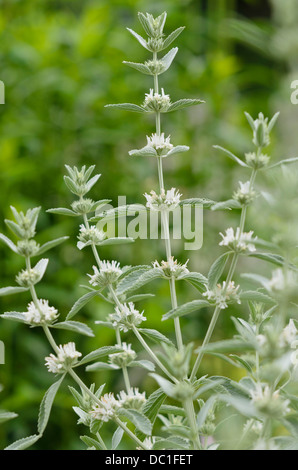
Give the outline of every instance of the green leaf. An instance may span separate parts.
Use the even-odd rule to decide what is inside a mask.
[[[213,205],[211,208],[212,211],[224,210],[241,209],[241,204],[237,201],[233,199],[229,199],[229,200],[221,202],[219,202]]]
[[[154,450],[161,450],[165,449],[172,450],[184,450],[189,449],[189,445],[185,439],[182,439],[177,436],[173,436],[169,438],[165,438],[157,440],[156,440],[152,448]]]
[[[42,435],[46,428],[49,418],[54,400],[58,390],[65,376],[63,375],[59,380],[50,386],[50,387],[45,394],[42,400],[40,407],[38,421],[38,431],[39,435]]]
[[[172,63],[178,51],[178,48],[176,47],[174,48],[172,48],[161,60],[161,61],[163,64],[163,68],[162,73],[163,73],[167,70],[168,70]]]
[[[151,50],[148,48],[147,41],[141,36],[133,30],[129,28],[126,29],[138,40],[138,41],[143,47],[149,51]]]
[[[68,239],[70,238],[68,236],[64,236],[57,239],[52,240],[40,246],[39,250],[38,251],[35,256],[38,256],[55,247],[59,245]]]
[[[75,302],[75,303],[68,314],[66,318],[66,320],[69,320],[75,316],[90,300],[96,296],[97,296],[100,291],[92,291],[85,294]]]
[[[44,259],[39,260],[35,266],[34,265],[34,270],[36,270],[37,271],[39,275],[37,283],[38,282],[43,278],[41,277],[43,277],[48,265],[49,259],[48,259],[42,258]]]
[[[173,346],[173,344],[171,340],[164,335],[158,331],[154,329],[138,328],[138,331],[147,337],[154,341],[158,343],[163,342],[168,345]]]
[[[111,245],[115,245],[122,244],[133,243],[135,240],[133,238],[129,237],[113,237],[102,241],[102,242],[97,243],[96,245],[102,246]]]
[[[248,256],[260,259],[269,262],[278,266],[288,266],[288,264],[284,257],[281,256],[276,254],[268,253],[264,253],[252,252],[254,253],[249,253]],[[291,264],[288,267],[296,271],[298,270],[298,269],[295,265]]]
[[[208,276],[208,283],[209,287],[211,290],[215,287],[219,280],[225,268],[225,266],[231,252],[226,252],[217,259],[212,265],[209,271]]]
[[[155,370],[155,366],[151,361],[147,360],[139,360],[137,361],[133,361],[128,364],[128,367],[140,367],[145,369],[151,371],[151,372]]]
[[[139,266],[132,267],[123,272],[119,278],[118,279],[117,294],[121,294],[125,292],[128,288],[132,286],[139,277],[144,273],[151,270],[153,268],[147,265],[137,265]]]
[[[66,208],[53,208],[46,210],[46,212],[60,215],[67,216],[76,217],[80,214],[78,214],[70,209]]]
[[[18,415],[16,413],[7,411],[5,410],[0,409],[0,424],[1,424],[12,419],[16,418]]]
[[[221,401],[225,402],[227,405],[231,406],[236,409],[239,413],[246,417],[251,417],[249,418],[255,417],[257,416],[257,412],[251,400],[243,397],[240,397],[232,396],[221,394],[222,395],[218,395],[218,400]]]
[[[130,156],[137,157],[157,157],[158,155],[156,151],[153,147],[149,146],[146,146],[140,149],[135,149],[131,150],[128,152]]]
[[[154,373],[148,374],[153,377],[159,385],[165,394],[170,397],[174,397],[175,393],[175,388],[174,384],[170,382],[170,381],[159,375]]]
[[[186,416],[185,410],[182,408],[176,406],[170,405],[162,405],[160,409],[160,413],[165,414],[171,414],[177,416]]]
[[[126,302],[135,302],[133,303],[144,300],[151,298],[156,296],[153,294],[149,294],[149,293],[147,294],[141,294],[133,295],[127,298],[126,297]]]
[[[224,340],[212,343],[210,343],[204,347],[200,347],[194,352],[198,353],[202,351],[206,353],[210,352],[225,353],[231,353],[232,351],[239,352],[244,352],[252,350],[256,350],[253,344],[236,339],[232,339],[228,340]]]
[[[131,205],[126,205],[120,206],[116,208],[110,209],[101,213],[90,219],[90,222],[95,222],[102,221],[106,222],[110,220],[114,220],[115,218],[131,216],[135,216],[137,214],[135,213],[147,212],[146,208],[144,205],[140,204],[129,204]]]
[[[296,163],[298,161],[298,157],[294,157],[296,158],[291,158],[282,160],[274,164],[267,167],[266,169],[270,169],[274,168],[287,164]]]
[[[168,157],[174,155],[186,152],[187,150],[188,152],[190,148],[187,146],[183,145],[179,145],[174,147],[163,157]]]
[[[187,281],[197,289],[201,292],[205,289],[208,282],[207,278],[200,273],[192,272],[188,272],[190,273],[181,274],[183,275],[179,276],[177,280],[185,280]]]
[[[209,302],[205,300],[195,300],[190,302],[189,302],[169,311],[165,314],[163,315],[162,320],[162,321],[179,317],[183,316],[206,307],[210,306]]]
[[[123,288],[123,284],[118,286],[117,291],[117,293],[124,293],[128,295],[152,281],[158,279],[162,278],[164,277],[163,272],[160,268],[152,268],[149,270],[145,270],[142,275],[141,273],[138,277],[134,276],[131,276],[130,279],[126,279],[125,286],[125,291]],[[130,283],[128,282],[131,281]]]
[[[253,371],[252,368],[249,363],[242,358],[236,355],[232,354],[229,356],[232,358],[245,369],[250,373],[254,372]]]
[[[273,299],[269,296],[258,291],[245,291],[240,293],[240,297],[241,301],[245,300],[246,301],[250,301],[261,302],[265,304],[270,304],[275,303],[275,300]]]
[[[51,328],[66,330],[82,334],[89,337],[94,337],[94,334],[90,327],[83,323],[75,321],[65,321],[63,322],[56,323],[52,325],[51,324]]]
[[[122,416],[125,417],[134,424],[136,428],[146,435],[151,435],[152,431],[152,425],[150,421],[144,414],[139,412],[139,411],[131,409],[126,409],[122,408],[117,412],[118,416]]]
[[[113,346],[105,346],[95,350],[85,356],[79,363],[79,365],[85,364],[89,362],[91,362],[100,358],[106,356],[110,354],[117,353],[123,351],[123,348],[117,345]]]
[[[19,238],[23,239],[24,235],[23,230],[19,228],[19,226],[14,222],[10,220],[6,219],[5,218],[5,222],[6,224],[15,235]]]
[[[136,70],[144,74],[149,75],[153,75],[153,74],[150,70],[145,64],[141,63],[136,63],[127,61],[123,61],[123,63]]]
[[[186,108],[188,107],[197,105],[205,103],[205,101],[198,99],[181,99],[171,104],[167,111],[168,112],[170,112]]]
[[[113,450],[117,449],[122,439],[124,432],[124,430],[120,427],[118,427],[114,433],[112,437],[112,450]]]
[[[117,370],[120,368],[117,366],[112,364],[101,362],[95,362],[95,363],[90,365],[86,367],[86,371],[89,372],[97,371],[110,370]],[[79,365],[81,365],[80,363]]]
[[[182,27],[180,27],[175,30],[166,37],[166,39],[164,39],[163,49],[166,49],[181,33],[185,28],[184,26]]]
[[[244,162],[236,156],[233,153],[226,149],[220,146],[216,145],[213,145],[214,148],[222,151],[241,166],[247,168],[249,168],[249,166]]]
[[[4,449],[5,450],[14,450],[12,451],[19,450],[24,450],[28,448],[38,441],[42,436],[36,434],[16,441]]]
[[[204,425],[206,420],[209,413],[212,409],[217,398],[217,397],[213,395],[206,401],[200,410],[197,416],[197,424],[199,430],[203,425]]]
[[[192,199],[187,199],[180,201],[179,206],[189,205],[194,206],[201,206],[205,209],[210,209],[215,203],[216,202],[212,200],[207,198],[190,198]]]
[[[23,323],[25,323],[25,317],[23,313],[17,312],[7,312],[1,315],[0,316],[1,318],[6,319]]]
[[[93,448],[93,447],[97,450],[104,450],[102,446],[100,445],[99,441],[95,439],[90,437],[91,436],[83,435],[85,436],[80,436],[80,438],[88,448]]]
[[[16,245],[14,244],[12,240],[11,240],[3,234],[0,233],[0,240],[1,240],[14,252],[18,254],[18,250]]]
[[[12,287],[8,287],[0,288],[0,297],[3,296],[15,294],[25,292],[29,290],[29,288],[22,287],[16,286],[10,286]]]
[[[153,425],[160,408],[167,397],[161,388],[160,388],[156,390],[149,396],[149,397],[145,404],[143,409],[143,413],[151,422]]]
[[[144,113],[147,111],[142,107],[132,103],[120,103],[118,104],[111,104],[105,105],[105,107],[112,108],[120,109],[122,110],[140,113]]]

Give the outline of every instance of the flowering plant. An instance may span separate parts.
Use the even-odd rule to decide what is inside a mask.
[[[271,158],[262,152],[270,144],[270,138],[278,113],[270,120],[261,113],[255,121],[247,112],[246,116],[252,131],[253,151],[241,159],[225,148],[215,147],[252,175],[246,183],[241,182],[228,201],[216,202],[206,198],[183,199],[177,188],[166,189],[163,167],[163,159],[190,150],[186,145],[174,145],[170,136],[166,137],[161,128],[161,116],[173,111],[204,103],[199,99],[180,99],[174,103],[159,85],[159,76],[169,69],[178,51],[176,46],[160,58],[158,54],[169,47],[185,28],[181,27],[166,36],[164,32],[166,12],[155,18],[149,14],[139,13],[139,19],[147,38],[128,30],[146,50],[153,54],[145,63],[124,62],[130,67],[153,78],[153,88],[146,94],[142,105],[130,103],[111,104],[107,107],[141,114],[150,113],[155,117],[155,129],[144,147],[129,151],[131,158],[154,157],[157,163],[158,189],[144,194],[147,212],[157,212],[160,216],[165,246],[165,260],[148,260],[148,265],[122,266],[118,260],[101,260],[101,247],[109,244],[134,242],[131,237],[109,237],[102,227],[106,216],[120,216],[120,208],[105,210],[108,199],[94,201],[86,196],[101,177],[97,174],[93,176],[94,166],[78,168],[66,166],[65,184],[77,198],[69,208],[48,209],[53,214],[80,218],[77,247],[81,250],[91,247],[94,257],[93,273],[86,273],[87,291],[72,307],[65,319],[61,319],[61,313],[45,299],[38,298],[36,287],[45,275],[49,260],[43,257],[33,266],[31,258],[38,257],[69,238],[62,237],[40,246],[35,239],[39,208],[28,210],[25,214],[12,207],[14,219],[4,221],[18,240],[14,241],[0,233],[0,238],[15,254],[24,257],[25,267],[16,277],[17,286],[1,288],[0,295],[29,292],[31,299],[25,312],[5,312],[0,317],[42,328],[53,351],[44,359],[48,371],[56,376],[56,380],[46,392],[40,406],[37,433],[12,443],[7,450],[26,449],[39,440],[45,431],[55,397],[66,375],[74,380],[76,387],[68,387],[77,403],[73,408],[78,417],[78,422],[86,427],[89,434],[80,437],[89,449],[117,449],[125,433],[130,440],[132,449],[177,449],[212,450],[224,447],[224,432],[227,421],[237,415],[234,449],[297,449],[297,397],[291,392],[298,380],[297,367],[298,338],[295,318],[297,307],[296,302],[297,268],[287,249],[282,256],[280,245],[262,240],[251,230],[245,231],[247,210],[259,195],[255,188],[256,177],[266,170],[291,163],[297,159],[271,164]],[[206,275],[189,271],[188,262],[181,262],[173,257],[170,230],[170,213],[183,205],[204,207],[213,211],[233,209],[240,211],[239,224],[220,233],[219,244],[225,251],[214,262]],[[108,302],[113,310],[104,321],[95,321],[101,330],[109,328],[115,331],[115,346],[104,345],[84,356],[73,341],[58,346],[54,338],[56,329],[94,337],[93,329],[84,323],[72,319],[97,296]],[[137,292],[156,278],[169,283],[171,307],[162,317],[162,321],[173,321],[173,339],[150,327],[150,320],[138,306],[138,302],[146,300],[149,295]],[[246,279],[258,284],[254,290],[244,290],[234,279],[239,257],[254,257],[278,266],[269,279],[257,274],[246,274]],[[179,318],[199,311],[205,315],[214,312],[201,346],[186,342]],[[106,391],[105,386],[85,385],[76,370],[83,366],[89,371],[121,371],[126,390]],[[210,342],[219,317],[232,304],[244,306],[246,318],[233,318],[236,331],[235,338]],[[241,371],[242,378],[238,382],[228,377],[201,375],[200,368],[203,358],[211,353]],[[131,385],[130,370],[134,367],[142,368],[149,372],[156,389],[150,394]],[[176,282],[185,281],[193,285],[195,300],[184,303],[177,297]],[[147,359],[139,359],[133,344],[127,343],[125,334],[131,332],[147,355]],[[112,423],[113,433],[108,443],[102,438],[102,427]]]

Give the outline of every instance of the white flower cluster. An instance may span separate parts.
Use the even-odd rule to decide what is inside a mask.
[[[170,141],[170,136],[169,136],[165,138],[165,137],[164,133],[161,133],[161,136],[155,133],[150,136],[149,138],[147,135],[147,147],[151,147],[161,156],[168,153],[169,151],[173,149],[173,146]]]
[[[250,181],[243,183],[239,180],[239,189],[233,194],[233,198],[243,205],[247,205],[251,203],[255,199],[256,195],[256,192],[251,188],[251,184]]]
[[[51,324],[59,317],[58,310],[53,307],[49,306],[49,300],[39,299],[36,304],[32,301],[28,304],[27,311],[23,313],[24,318],[25,322],[33,326],[37,326],[43,324]]]
[[[124,350],[118,353],[114,353],[109,355],[109,359],[110,363],[116,365],[120,367],[126,366],[132,362],[137,356],[136,352],[130,348],[133,345],[123,342],[121,346]]]
[[[286,292],[296,291],[297,281],[297,275],[293,271],[289,270],[285,271],[279,267],[278,269],[274,270],[272,274],[272,279],[264,283],[265,288],[272,294],[282,294]]]
[[[256,238],[253,239],[252,236],[254,232],[252,231],[245,233],[240,231],[239,226],[234,234],[234,228],[228,228],[224,236],[221,232],[222,241],[218,244],[221,246],[226,246],[232,250],[239,253],[248,251],[252,252],[257,251],[253,242],[256,241]]]
[[[29,268],[31,269],[22,270],[16,277],[16,281],[20,286],[24,287],[28,287],[33,285],[37,283],[40,278],[40,273],[36,270],[33,268]]]
[[[51,354],[46,359],[46,365],[49,371],[55,374],[60,374],[66,372],[68,368],[74,366],[77,362],[79,357],[83,356],[80,352],[76,351],[75,344],[74,342],[70,342],[64,345],[60,345],[58,349],[57,355]]]
[[[85,245],[86,246],[92,244],[92,243],[97,244],[102,242],[106,237],[106,235],[104,231],[97,229],[97,227],[92,225],[88,229],[84,224],[80,224],[80,232],[78,236],[79,241]]]
[[[138,388],[130,388],[128,392],[122,391],[121,390],[117,397],[119,401],[121,407],[130,409],[134,409],[140,411],[143,407],[146,402],[146,393],[144,392],[140,393]]]
[[[94,406],[90,413],[94,419],[96,419],[100,421],[107,422],[114,417],[117,411],[121,406],[119,402],[114,396],[115,395],[111,392],[104,395],[100,398],[101,405],[97,404],[99,405]]]
[[[168,261],[161,261],[161,263],[160,264],[157,260],[153,262],[153,267],[156,268],[162,269],[164,274],[166,278],[170,278],[173,277],[178,278],[180,275],[188,273],[187,265],[189,260],[184,264],[179,263],[175,260],[173,256],[171,256]]]
[[[149,194],[145,193],[144,195],[147,201],[146,205],[149,209],[154,211],[167,210],[172,211],[177,208],[180,202],[181,195],[177,189],[173,188],[167,191],[163,190],[159,196],[153,189]]]
[[[166,112],[168,109],[171,103],[170,96],[164,93],[164,89],[162,87],[161,91],[161,95],[160,93],[154,93],[154,89],[150,89],[150,94],[146,93],[145,95],[145,99],[143,105],[144,108],[148,111]]]
[[[102,287],[111,284],[115,283],[119,277],[123,273],[120,267],[120,263],[115,261],[99,261],[99,269],[95,266],[93,266],[94,274],[92,275],[87,274],[90,278],[90,285]]]
[[[257,409],[264,413],[268,414],[272,416],[278,416],[287,414],[290,410],[288,405],[291,401],[283,399],[280,395],[279,390],[277,390],[272,393],[271,388],[266,384],[257,383],[254,390],[251,390],[251,398]]]
[[[138,326],[140,324],[144,321],[146,321],[146,317],[143,316],[143,312],[141,313],[135,308],[134,303],[130,302],[128,304],[124,303],[121,307],[115,306],[115,313],[109,315],[109,319],[112,323],[115,328],[119,328],[121,332],[122,331],[126,332],[134,326]]]
[[[224,309],[228,307],[228,302],[235,301],[239,304],[241,303],[238,293],[240,286],[235,286],[234,281],[231,281],[227,284],[225,280],[222,284],[217,284],[215,288],[211,290],[207,289],[203,294],[209,300],[217,305],[220,309]]]

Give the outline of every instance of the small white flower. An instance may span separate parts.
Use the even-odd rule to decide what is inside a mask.
[[[157,439],[153,436],[151,437],[146,437],[143,442],[143,443],[148,451],[149,450],[153,449],[153,446],[156,440]],[[144,450],[140,447],[137,447],[136,450]]]
[[[47,363],[45,363],[48,368],[49,372],[55,373],[56,374],[63,373],[67,371],[69,367],[71,367],[77,363],[78,358],[82,356],[81,352],[76,351],[74,342],[70,342],[64,345],[60,345],[58,348],[57,355],[52,354],[45,358]]]
[[[116,400],[113,393],[107,393],[100,398],[101,405],[97,405],[93,407],[93,408],[90,412],[93,418],[104,422],[107,422],[115,416],[116,412],[120,407],[120,403]]]
[[[188,261],[184,264],[179,263],[178,263],[177,259],[176,261],[172,255],[168,261],[163,261],[159,264],[158,260],[153,262],[153,267],[156,268],[162,269],[166,277],[169,278],[173,277],[178,278],[180,275],[188,273],[189,271],[187,268]]]
[[[25,320],[25,322],[31,324],[29,325],[35,326],[43,324],[51,324],[56,320],[59,315],[58,310],[53,307],[49,306],[49,300],[39,299],[36,305],[32,300],[28,305],[27,311],[23,313]]]
[[[161,94],[157,93],[154,93],[154,89],[150,89],[150,94],[146,93],[144,102],[143,106],[146,110],[151,111],[155,111],[166,112],[168,109],[171,103],[170,96],[164,93],[164,89],[162,87],[161,92]]]
[[[218,244],[221,246],[226,246],[232,249],[237,252],[243,252],[248,251],[252,252],[257,251],[253,242],[257,239],[255,237],[253,240],[252,236],[254,232],[252,231],[245,233],[241,232],[239,226],[234,234],[234,228],[228,228],[224,236],[221,232],[222,241]]]
[[[130,388],[128,392],[122,391],[117,395],[117,397],[122,408],[129,408],[139,410],[141,410],[144,405],[146,402],[146,393],[144,392],[140,393],[138,388]]]
[[[84,224],[80,224],[80,232],[78,238],[80,242],[85,244],[85,246],[93,243],[96,244],[101,243],[106,237],[106,235],[104,231],[100,230],[98,230],[96,226],[91,225],[88,229]]]
[[[116,261],[99,261],[99,269],[95,266],[93,266],[94,274],[92,275],[87,274],[90,278],[90,284],[94,286],[103,286],[115,283],[119,277],[123,273],[120,267],[120,263]]]
[[[143,312],[141,313],[137,310],[132,302],[127,303],[129,304],[124,303],[121,307],[115,306],[115,313],[109,315],[109,318],[115,328],[119,328],[122,331],[126,332],[134,326],[138,326],[140,324],[144,321],[146,321],[146,317],[143,316]]]
[[[180,201],[181,195],[177,189],[173,188],[166,191],[162,190],[161,194],[159,196],[153,189],[149,194],[145,193],[144,195],[147,201],[146,205],[150,210],[157,211],[164,210],[168,210],[172,211],[179,205]]]
[[[164,132],[160,135],[159,135],[155,133],[150,136],[149,138],[147,135],[147,146],[154,148],[158,153],[160,156],[162,153],[166,153],[174,148],[170,141],[170,136],[169,136],[165,138]]]
[[[239,189],[233,194],[233,198],[239,202],[244,205],[250,204],[255,199],[256,195],[256,193],[251,186],[250,180],[244,183],[243,184],[240,180],[239,183]]]
[[[292,346],[295,342],[297,334],[297,330],[294,322],[293,319],[290,319],[288,324],[283,330],[281,334],[279,339],[279,343],[280,347],[283,347]]]
[[[235,286],[234,281],[230,281],[227,285],[225,280],[222,285],[218,284],[213,290],[207,289],[203,296],[207,297],[207,299],[215,303],[219,308],[224,309],[228,307],[228,302],[235,301],[239,304],[241,303],[239,296],[238,289],[239,291],[240,286]]]
[[[287,291],[296,290],[297,281],[297,277],[294,272],[289,270],[285,272],[280,268],[273,271],[271,280],[267,281],[264,285],[267,290],[271,293],[283,293]]]
[[[288,406],[290,402],[289,400],[286,400],[281,397],[279,390],[271,391],[269,385],[265,384],[257,383],[255,385],[255,389],[250,392],[252,400],[255,405],[257,409],[266,414],[273,416],[278,416],[287,414],[290,410]]]
[[[132,362],[137,356],[136,352],[130,347],[133,345],[123,342],[121,346],[123,349],[123,351],[118,353],[114,353],[109,355],[109,359],[110,363],[116,365],[120,367],[126,366]]]

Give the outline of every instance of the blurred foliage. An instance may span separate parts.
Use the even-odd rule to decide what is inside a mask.
[[[130,27],[140,32],[137,11],[148,11],[154,14],[168,11],[167,31],[185,25],[186,29],[176,42],[179,52],[172,68],[161,80],[161,85],[173,100],[184,98],[202,98],[207,104],[165,116],[162,124],[166,134],[172,134],[173,143],[190,145],[190,152],[165,162],[166,186],[178,187],[185,198],[205,196],[217,200],[229,199],[239,180],[245,181],[248,177],[232,163],[211,147],[217,143],[240,155],[250,150],[251,133],[244,116],[245,110],[255,117],[260,110],[270,117],[279,109],[283,112],[271,147],[274,160],[295,156],[295,107],[290,104],[290,84],[297,70],[297,42],[295,0],[261,2],[250,0],[190,0],[149,2],[141,0],[2,0],[0,21],[1,47],[0,55],[1,79],[5,83],[6,104],[0,107],[0,221],[10,216],[10,204],[21,210],[42,205],[42,214],[39,221],[39,242],[69,234],[70,241],[50,252],[50,262],[45,282],[38,286],[38,295],[49,300],[65,316],[74,302],[83,292],[80,286],[93,263],[91,252],[76,250],[77,220],[44,213],[47,208],[70,205],[71,199],[63,183],[64,165],[95,164],[102,177],[93,192],[94,199],[110,198],[116,207],[118,195],[126,195],[128,203],[143,202],[143,194],[158,186],[155,161],[129,158],[128,150],[141,147],[154,128],[152,118],[104,108],[104,104],[122,102],[141,103],[152,84],[151,77],[143,76],[122,64],[123,60],[141,61],[148,57],[125,28]],[[35,432],[39,403],[52,380],[40,360],[50,351],[41,334],[22,325],[1,321],[0,336],[6,347],[6,364],[0,368],[0,381],[4,386],[1,406],[16,412],[20,417],[0,427],[0,448],[16,439]],[[65,385],[58,395],[49,426],[43,439],[34,448],[68,449],[84,447],[80,442],[74,425],[77,419],[71,408],[74,404]],[[175,243],[175,255],[182,261],[191,256],[190,269],[205,273],[220,251],[218,232],[237,222],[237,213],[204,213],[204,246],[199,252],[183,253],[183,242]],[[133,246],[103,248],[102,257],[117,259],[123,264],[141,264],[164,258],[164,244],[138,240]],[[160,283],[151,287],[157,298],[144,303],[149,326],[169,335],[171,324],[160,322],[160,317],[169,307],[168,285]],[[0,245],[1,287],[13,284],[15,275],[21,268],[20,259]],[[260,238],[269,239],[276,223],[257,209],[249,215],[248,225]],[[210,318],[201,314],[182,321],[186,337],[198,343],[204,335]],[[114,343],[114,334],[108,330],[96,331],[97,339],[75,338],[79,350],[85,353],[100,346]],[[1,298],[0,311],[22,310],[29,300],[27,294]],[[88,305],[80,316],[87,320],[104,319],[109,310],[102,301]],[[205,357],[202,373],[233,374],[226,365],[211,357]],[[86,375],[86,381],[107,382],[107,388],[119,389],[121,376],[102,373]],[[215,334],[217,338],[231,336],[235,331],[228,315],[223,317]],[[150,380],[138,372],[132,379],[133,386],[154,387]],[[185,287],[178,292],[185,300],[192,299],[195,292]],[[255,261],[254,269],[264,270],[262,262]],[[267,180],[268,191],[277,183]],[[0,222],[1,232],[7,232],[4,223]]]

